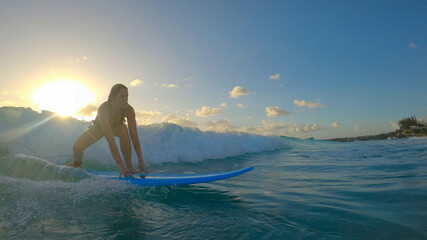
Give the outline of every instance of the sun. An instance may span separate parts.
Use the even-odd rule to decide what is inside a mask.
[[[38,110],[46,110],[54,112],[58,115],[63,116],[73,116],[82,108],[86,106],[92,102],[95,98],[95,94],[82,85],[74,81],[68,80],[55,80],[57,81],[50,82],[42,86],[35,90],[32,96],[32,99]]]

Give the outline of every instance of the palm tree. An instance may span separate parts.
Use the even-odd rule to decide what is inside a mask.
[[[422,126],[422,125],[417,119],[415,116],[412,116],[408,118],[404,118],[398,122],[400,129],[401,130],[405,130],[410,129],[411,126]]]

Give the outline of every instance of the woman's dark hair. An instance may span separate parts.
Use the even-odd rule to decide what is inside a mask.
[[[121,89],[125,89],[128,90],[128,88],[122,84],[115,84],[111,89],[110,93],[108,97],[108,101],[111,101],[113,97],[115,97]]]

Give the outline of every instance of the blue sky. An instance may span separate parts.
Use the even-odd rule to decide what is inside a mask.
[[[427,93],[427,57],[426,53],[427,33],[427,1],[19,1],[1,1],[0,6],[0,84],[0,105],[39,107],[31,99],[32,93],[42,85],[62,79],[78,82],[96,95],[90,106],[97,106],[105,100],[112,85],[119,82],[129,86],[130,104],[136,109],[141,125],[165,121],[207,130],[222,131],[226,130],[301,137],[326,138],[374,134],[393,130],[398,120],[413,115],[427,120]],[[241,94],[233,98],[230,93],[236,88]]]

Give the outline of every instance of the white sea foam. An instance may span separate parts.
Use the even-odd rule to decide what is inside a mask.
[[[46,215],[58,215],[70,208],[74,209],[73,212],[79,212],[83,214],[85,210],[80,208],[80,206],[89,206],[95,202],[99,204],[105,199],[112,200],[110,198],[119,197],[125,194],[129,195],[134,189],[132,186],[122,181],[108,181],[107,179],[99,177],[90,177],[74,182],[63,181],[62,179],[44,179],[47,181],[40,181],[28,176],[9,176],[0,173],[0,186],[3,196],[8,196],[0,207],[1,214],[0,217],[0,229],[21,229],[35,221],[40,221],[40,219],[46,219]],[[38,160],[24,155],[15,155],[15,160],[20,158],[30,160],[25,164],[32,165],[37,165]],[[149,191],[140,190],[139,194],[149,194]],[[31,176],[31,171],[27,171]],[[13,158],[13,155],[8,156]],[[47,171],[42,170],[42,173]]]
[[[184,161],[189,162],[197,162],[209,159],[216,159],[252,153],[281,149],[286,146],[284,140],[277,137],[270,137],[240,133],[227,133],[205,132],[196,129],[186,128],[173,124],[164,123],[148,126],[137,126],[144,159],[147,164]],[[71,156],[63,157],[47,158],[53,156],[72,154],[72,146],[74,142],[88,127],[89,123],[70,118],[55,117],[49,112],[38,113],[28,108],[17,108],[5,107],[0,109],[0,142],[3,142],[12,153],[21,153],[40,157],[56,163],[62,163],[71,158]],[[114,164],[108,145],[104,138],[85,150],[85,160],[95,160],[105,164]],[[136,155],[133,150],[133,162],[137,161]],[[117,137],[115,142],[119,143]]]

